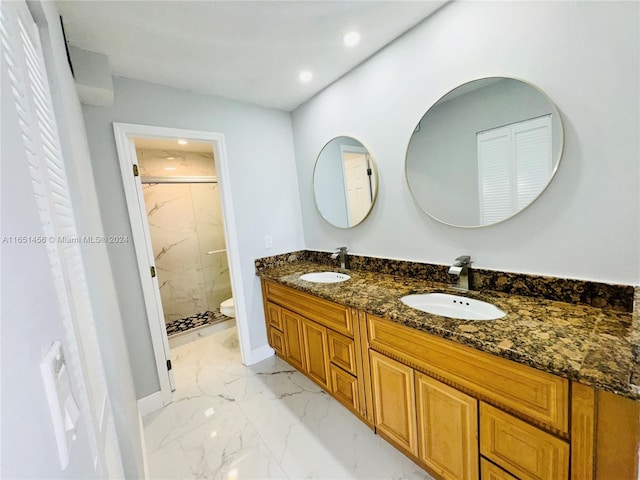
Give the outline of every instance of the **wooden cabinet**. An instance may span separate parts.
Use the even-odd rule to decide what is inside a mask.
[[[307,375],[313,379],[323,388],[327,390],[330,389],[329,382],[330,381],[329,370],[327,336],[327,330],[328,329],[302,317],[302,333],[306,370]]]
[[[510,361],[404,326],[392,321],[368,315],[369,339],[372,348],[402,358],[433,376],[447,379],[459,386],[470,390],[480,396],[517,411],[527,417],[540,422],[564,433],[568,433],[569,413],[569,381]]]
[[[418,458],[422,462],[433,472],[445,479],[475,480],[479,479],[478,462],[478,415],[477,400],[382,354],[371,350],[370,354],[375,425],[379,433],[407,453]]]
[[[306,361],[304,349],[304,342],[302,334],[302,317],[296,314],[283,309],[282,312],[282,319],[284,331],[285,349],[285,357],[287,361],[300,370],[306,371]]]
[[[264,307],[269,343],[279,356],[306,375],[372,427],[366,404],[365,381],[362,377],[362,353],[360,349],[360,330],[366,332],[366,328],[359,325],[357,315],[353,316],[350,310],[339,305],[269,282],[263,282]]]
[[[415,372],[416,392],[416,406],[418,421],[419,458],[434,471],[446,479],[475,480],[479,478],[478,469],[478,408],[476,399],[419,372]]]
[[[372,350],[370,354],[373,396],[374,400],[374,418],[377,431],[414,456],[418,456],[418,447],[415,400],[414,374],[413,369]]]

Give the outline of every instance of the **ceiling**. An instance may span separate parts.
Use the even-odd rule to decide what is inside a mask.
[[[63,20],[68,42],[77,47],[107,55],[113,75],[133,78],[205,94],[216,95],[265,106],[291,111],[438,9],[446,1],[373,1],[367,0],[349,1],[335,0],[313,1],[249,1],[231,0],[199,1],[70,1],[58,0],[57,4]],[[350,48],[343,45],[342,36],[355,29],[361,34],[360,44]],[[303,70],[310,70],[314,76],[310,82],[302,84],[297,75]]]

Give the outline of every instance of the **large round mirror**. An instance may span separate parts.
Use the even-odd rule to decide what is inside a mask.
[[[315,204],[323,218],[332,225],[341,228],[351,228],[361,223],[369,214],[376,199],[378,186],[378,178],[376,166],[368,150],[356,139],[345,136],[333,138],[324,146],[319,155],[316,162],[313,176]]]
[[[532,203],[548,185],[557,169],[563,149],[563,128],[559,113],[552,101],[539,89],[523,81],[501,77],[491,77],[466,83],[449,92],[430,108],[415,128],[409,143],[406,156],[406,177],[413,199],[422,210],[437,220],[450,225],[464,227],[478,227],[498,223],[515,215]]]

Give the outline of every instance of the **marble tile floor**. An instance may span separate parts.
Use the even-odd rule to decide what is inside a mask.
[[[150,479],[374,479],[432,479],[429,475],[374,433],[341,405],[304,376],[276,356],[249,367],[241,365],[239,347],[234,321],[228,327],[172,349],[176,387],[172,404],[143,418]]]
[[[230,318],[220,313],[219,308],[212,311],[208,311],[187,317],[166,322],[167,335],[171,336],[194,329],[200,327],[210,325],[227,320]]]

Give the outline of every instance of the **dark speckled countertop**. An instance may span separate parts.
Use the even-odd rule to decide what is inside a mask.
[[[327,270],[338,271],[326,265],[303,260],[260,269],[259,276],[346,306],[356,308],[441,337],[556,375],[630,398],[640,400],[640,334],[639,289],[636,289],[635,313],[629,313],[583,305],[491,291],[469,292],[462,295],[492,303],[508,313],[499,320],[485,321],[456,320],[422,312],[404,305],[399,298],[410,293],[446,292],[460,294],[449,289],[446,284],[400,276],[357,270],[347,271],[352,278],[345,282],[330,284],[311,283],[299,279],[300,274]]]

